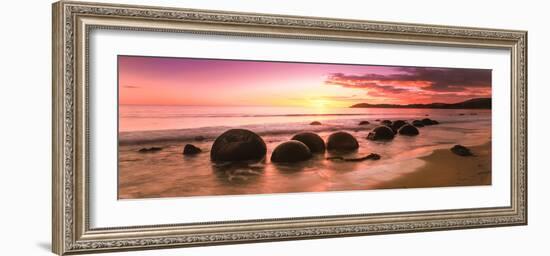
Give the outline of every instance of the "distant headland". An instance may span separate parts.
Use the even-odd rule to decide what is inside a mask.
[[[475,98],[469,100],[457,103],[440,103],[418,104],[409,104],[405,105],[393,104],[378,104],[360,103],[350,106],[350,108],[414,108],[437,109],[491,109],[491,98]]]

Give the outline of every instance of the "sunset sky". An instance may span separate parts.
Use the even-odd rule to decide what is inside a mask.
[[[491,70],[481,69],[462,69],[356,65],[299,63],[176,58],[118,56],[119,78],[119,104],[162,105],[199,105],[220,106],[251,105],[325,107],[345,107],[362,102],[376,104],[380,103],[395,104],[426,103],[438,102],[451,103],[482,97],[491,97]]]

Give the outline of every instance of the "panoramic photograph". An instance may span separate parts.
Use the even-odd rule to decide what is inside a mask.
[[[118,199],[129,199],[338,191],[425,188],[491,185],[491,122],[492,70],[478,69],[439,67],[387,66],[360,64],[317,63],[119,55],[118,64]]]

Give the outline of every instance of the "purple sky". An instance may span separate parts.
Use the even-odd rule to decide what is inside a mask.
[[[345,107],[359,102],[404,104],[413,103],[446,102],[457,102],[473,98],[491,96],[491,71],[475,69],[422,68],[408,67],[299,63],[221,60],[204,59],[118,56],[120,104],[173,105],[254,105],[316,106]]]

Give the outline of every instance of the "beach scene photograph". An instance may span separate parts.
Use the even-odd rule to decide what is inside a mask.
[[[491,185],[491,119],[492,70],[448,67],[385,66],[365,64],[321,63],[119,55],[117,59],[118,73],[118,199],[139,199],[202,196],[245,195],[388,189],[409,189]]]

